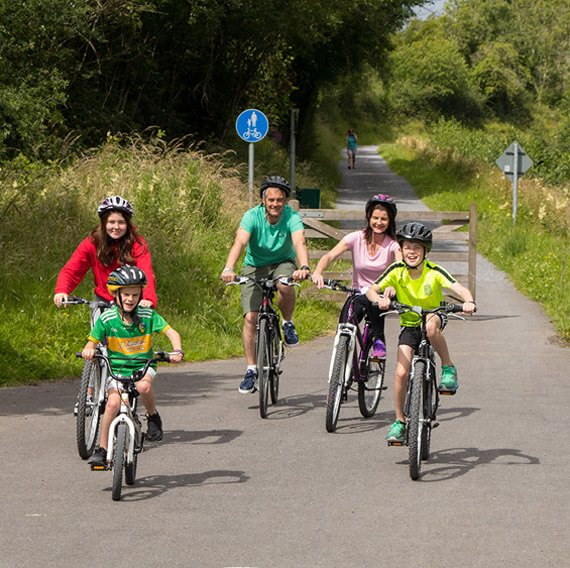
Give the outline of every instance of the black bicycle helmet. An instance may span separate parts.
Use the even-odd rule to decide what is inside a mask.
[[[409,240],[421,243],[426,248],[426,253],[431,250],[433,242],[433,236],[431,230],[420,222],[412,222],[406,224],[397,231],[397,240],[399,245],[402,246],[403,240]]]
[[[370,198],[367,202],[365,208],[365,212],[367,219],[371,209],[377,205],[381,205],[387,208],[391,212],[391,216],[395,219],[397,212],[397,207],[395,202],[391,196],[384,194],[377,194]]]
[[[101,218],[107,213],[113,211],[117,211],[122,213],[129,218],[131,218],[133,214],[134,210],[129,201],[118,195],[107,197],[101,202],[98,208],[98,213]]]
[[[140,268],[133,266],[127,264],[127,265],[122,266],[115,270],[108,276],[107,287],[111,294],[121,288],[133,286],[140,286],[144,288],[147,284],[147,279],[145,273]]]
[[[263,194],[266,189],[273,187],[280,189],[284,192],[287,198],[291,195],[291,188],[288,181],[284,178],[280,176],[269,176],[261,183],[260,188],[260,197],[263,198]]]

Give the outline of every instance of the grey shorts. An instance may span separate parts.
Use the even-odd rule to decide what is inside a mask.
[[[278,264],[268,265],[261,267],[245,266],[242,268],[241,275],[254,279],[281,277],[290,277],[297,268],[294,262],[290,260]],[[262,291],[253,282],[249,282],[241,286],[241,299],[243,314],[245,317],[245,314],[258,311],[262,300]]]

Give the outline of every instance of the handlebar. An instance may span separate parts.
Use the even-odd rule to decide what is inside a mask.
[[[238,276],[231,282],[226,283],[227,286],[234,285],[242,285],[252,281],[256,285],[261,289],[264,287],[270,289],[275,288],[278,283],[290,286],[301,286],[292,277],[288,276],[280,276],[273,278],[262,278],[258,280],[245,276]]]
[[[326,288],[335,291],[340,291],[353,294],[361,294],[362,292],[360,289],[349,287],[345,285],[341,282],[335,279],[324,279],[324,288]]]
[[[111,306],[111,302],[104,300],[88,300],[77,296],[69,296],[67,301],[62,301],[61,305],[77,305],[86,304],[94,307],[103,308],[108,308]]]
[[[423,308],[419,306],[412,306],[396,301],[392,301],[390,304],[390,309],[399,313],[410,312],[416,313],[417,315],[422,316],[422,314],[437,313],[454,314],[463,312],[463,306],[459,304],[455,304],[443,302],[438,307],[430,309]]]
[[[128,377],[124,377],[113,373],[108,356],[98,352],[95,353],[94,358],[102,360],[106,366],[110,376],[114,379],[124,383],[135,382],[143,378],[152,364],[158,362],[170,362],[170,357],[173,353],[162,351],[154,352],[153,358],[140,358],[146,361],[145,365],[142,370],[138,370]],[[77,351],[74,355],[78,358],[82,358],[82,353]],[[125,358],[124,360],[134,361],[138,358]]]

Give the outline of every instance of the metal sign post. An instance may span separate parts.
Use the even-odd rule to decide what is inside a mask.
[[[496,161],[497,165],[506,176],[512,181],[513,187],[512,214],[513,224],[516,224],[518,201],[518,182],[519,176],[523,174],[534,164],[517,141],[514,141]]]
[[[267,134],[269,127],[268,119],[264,113],[256,109],[247,109],[237,117],[235,125],[236,130],[241,139],[249,143],[248,158],[248,182],[249,204],[250,208],[253,204],[254,165],[254,144],[264,138]]]

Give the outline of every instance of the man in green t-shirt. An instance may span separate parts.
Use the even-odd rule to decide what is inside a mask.
[[[232,282],[237,277],[234,268],[244,249],[246,253],[241,274],[255,280],[266,277],[291,276],[296,280],[304,280],[309,276],[308,255],[304,234],[304,227],[300,216],[286,202],[290,195],[291,189],[288,182],[280,176],[270,176],[260,186],[261,204],[247,211],[243,216],[233,245],[229,253],[221,278],[226,283]],[[251,282],[242,286],[241,290],[244,319],[242,337],[247,367],[245,375],[239,386],[240,393],[254,393],[257,375],[255,347],[255,336],[258,311],[262,299],[261,290]],[[295,292],[292,287],[278,284],[277,304],[283,316],[283,329],[285,345],[292,346],[298,345],[299,341],[292,319],[295,305]]]

